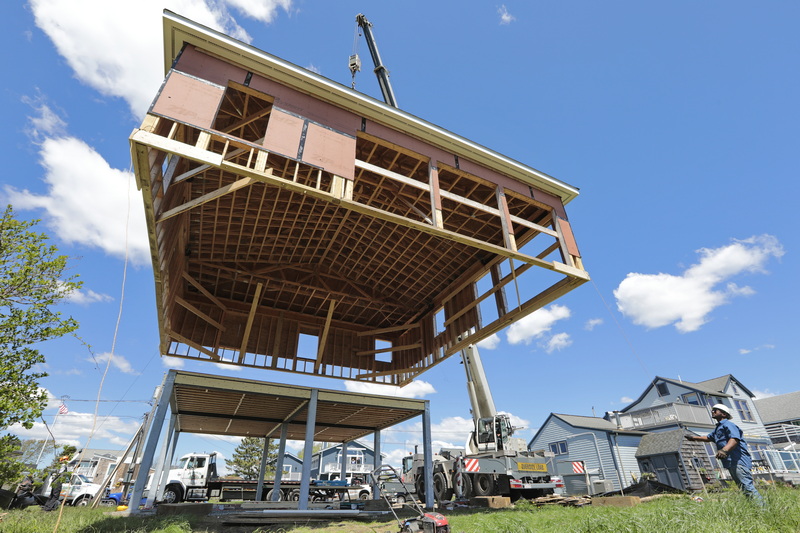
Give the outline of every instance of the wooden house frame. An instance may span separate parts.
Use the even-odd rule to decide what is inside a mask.
[[[142,124],[129,136],[137,185],[143,193],[155,280],[161,353],[168,356],[327,377],[402,385],[472,343],[477,343],[556,299],[588,280],[564,206],[579,194],[576,188],[416,117],[175,14],[164,11],[165,80]]]

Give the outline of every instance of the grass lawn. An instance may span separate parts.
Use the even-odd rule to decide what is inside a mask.
[[[512,508],[500,510],[484,510],[468,509],[446,512],[453,533],[506,533],[546,532],[561,533],[584,532],[636,532],[659,533],[699,532],[706,533],[780,532],[793,533],[800,532],[800,490],[780,487],[762,489],[767,507],[760,509],[735,490],[702,495],[702,502],[687,496],[665,496],[628,508],[591,506],[577,507],[546,506],[538,507],[527,502],[520,502]],[[298,533],[398,533],[399,527],[392,516],[379,522],[352,521],[271,526],[224,526],[201,517],[181,516],[153,516],[125,517],[107,515],[109,509],[65,508],[59,522],[59,511],[45,512],[36,506],[24,510],[0,511],[0,533],[228,533],[273,532]]]

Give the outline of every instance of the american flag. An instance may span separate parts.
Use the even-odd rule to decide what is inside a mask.
[[[64,404],[63,401],[58,410],[58,414],[61,415],[68,413],[68,409],[65,403]]]

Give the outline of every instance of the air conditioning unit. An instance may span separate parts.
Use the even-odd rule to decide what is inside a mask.
[[[611,480],[592,480],[592,495],[600,494],[614,490],[613,483]]]

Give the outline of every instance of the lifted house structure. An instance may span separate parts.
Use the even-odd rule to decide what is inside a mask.
[[[166,356],[230,365],[401,386],[452,355],[550,303],[589,279],[564,207],[579,194],[574,187],[412,115],[168,11],[164,12],[164,81],[143,122],[129,137],[137,184],[143,195],[153,263],[161,353]]]

